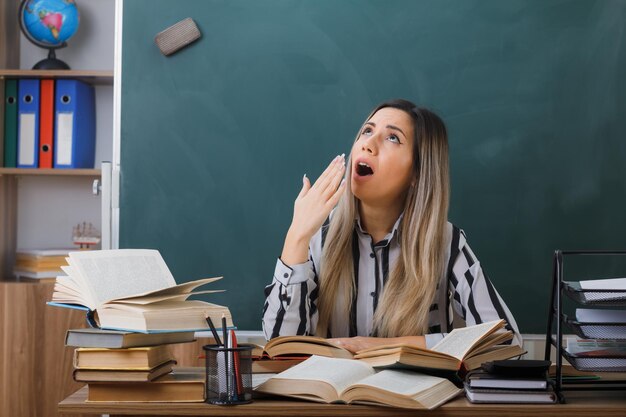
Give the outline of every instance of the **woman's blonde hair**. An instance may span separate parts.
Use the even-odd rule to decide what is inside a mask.
[[[448,144],[445,125],[437,115],[427,109],[419,108],[409,101],[397,99],[385,102],[376,107],[369,116],[367,121],[381,108],[390,107],[399,109],[410,115],[414,125],[413,170],[413,179],[406,198],[403,219],[399,227],[400,253],[395,267],[391,270],[373,319],[372,333],[381,337],[391,337],[425,334],[428,330],[428,317],[439,280],[446,271],[446,243],[445,232],[447,221],[449,197]],[[353,235],[359,202],[350,190],[350,168],[346,172],[347,191],[342,197],[332,216],[323,249],[320,275],[319,314],[316,334],[324,337],[328,335],[333,315],[338,314],[348,317],[356,290],[354,280],[355,274],[352,255]],[[349,160],[346,167],[352,167]]]

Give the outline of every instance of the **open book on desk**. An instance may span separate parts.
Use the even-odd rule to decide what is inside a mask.
[[[292,359],[296,357],[315,355],[328,357],[345,358],[353,358],[353,354],[349,351],[339,346],[324,338],[313,336],[280,336],[269,340],[265,346],[253,345],[252,355],[256,359],[273,359],[277,360],[286,359]]]
[[[463,391],[446,379],[404,370],[384,370],[378,373],[369,365],[361,361],[313,356],[303,362],[271,378],[254,389],[260,392],[326,403],[355,403],[381,405],[395,407],[422,409],[434,409]]]
[[[445,337],[431,349],[427,349],[412,345],[404,344],[397,344],[371,348],[359,351],[354,358],[366,362],[375,368],[405,368],[422,370],[426,372],[430,370],[448,373],[479,368],[483,362],[506,359],[525,354],[524,350],[519,345],[501,345],[505,342],[511,340],[513,336],[509,330],[503,330],[506,324],[504,320],[497,320],[476,325],[455,329]]]
[[[227,318],[227,326],[233,327],[231,315],[228,307],[197,300],[186,300],[191,295],[219,292],[215,290],[195,291],[199,287],[222,278],[206,278],[177,285],[172,275],[159,252],[155,250],[131,249],[70,252],[67,266],[62,267],[67,277],[57,277],[50,305],[82,309],[89,312],[90,324],[106,329],[145,332],[200,331],[209,329],[205,316],[210,316],[214,323],[221,323],[222,314]]]

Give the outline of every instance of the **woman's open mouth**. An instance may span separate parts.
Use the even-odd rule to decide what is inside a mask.
[[[361,177],[373,175],[375,173],[372,169],[367,163],[363,162],[358,162],[356,166],[356,174]]]

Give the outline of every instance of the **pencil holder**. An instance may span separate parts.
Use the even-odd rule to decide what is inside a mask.
[[[206,402],[214,404],[225,405],[232,405],[248,403],[252,401],[252,376],[251,372],[252,364],[252,347],[248,346],[244,346],[235,348],[225,348],[221,345],[206,345],[202,347],[205,352],[206,362]]]

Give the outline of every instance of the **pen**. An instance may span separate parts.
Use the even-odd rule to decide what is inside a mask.
[[[227,328],[226,323],[226,318],[224,314],[222,314],[222,327],[223,337],[224,347],[227,348],[228,348],[227,344],[228,340]]]
[[[226,326],[226,319],[224,314],[222,314],[222,321],[223,343],[223,349],[225,365],[226,387],[226,391],[227,401],[232,401],[232,397],[230,383],[229,355],[228,352],[229,345],[228,344],[228,338]]]
[[[236,391],[238,397],[244,394],[243,389],[243,385],[240,367],[240,357],[239,352],[236,350],[233,355],[234,368],[234,372]],[[231,344],[232,349],[237,349],[238,347],[235,331],[231,329],[230,334],[232,343]]]
[[[205,315],[207,323],[209,326],[215,340],[215,343],[218,345],[222,345],[222,341],[221,341],[214,325],[211,319],[208,315]]]

